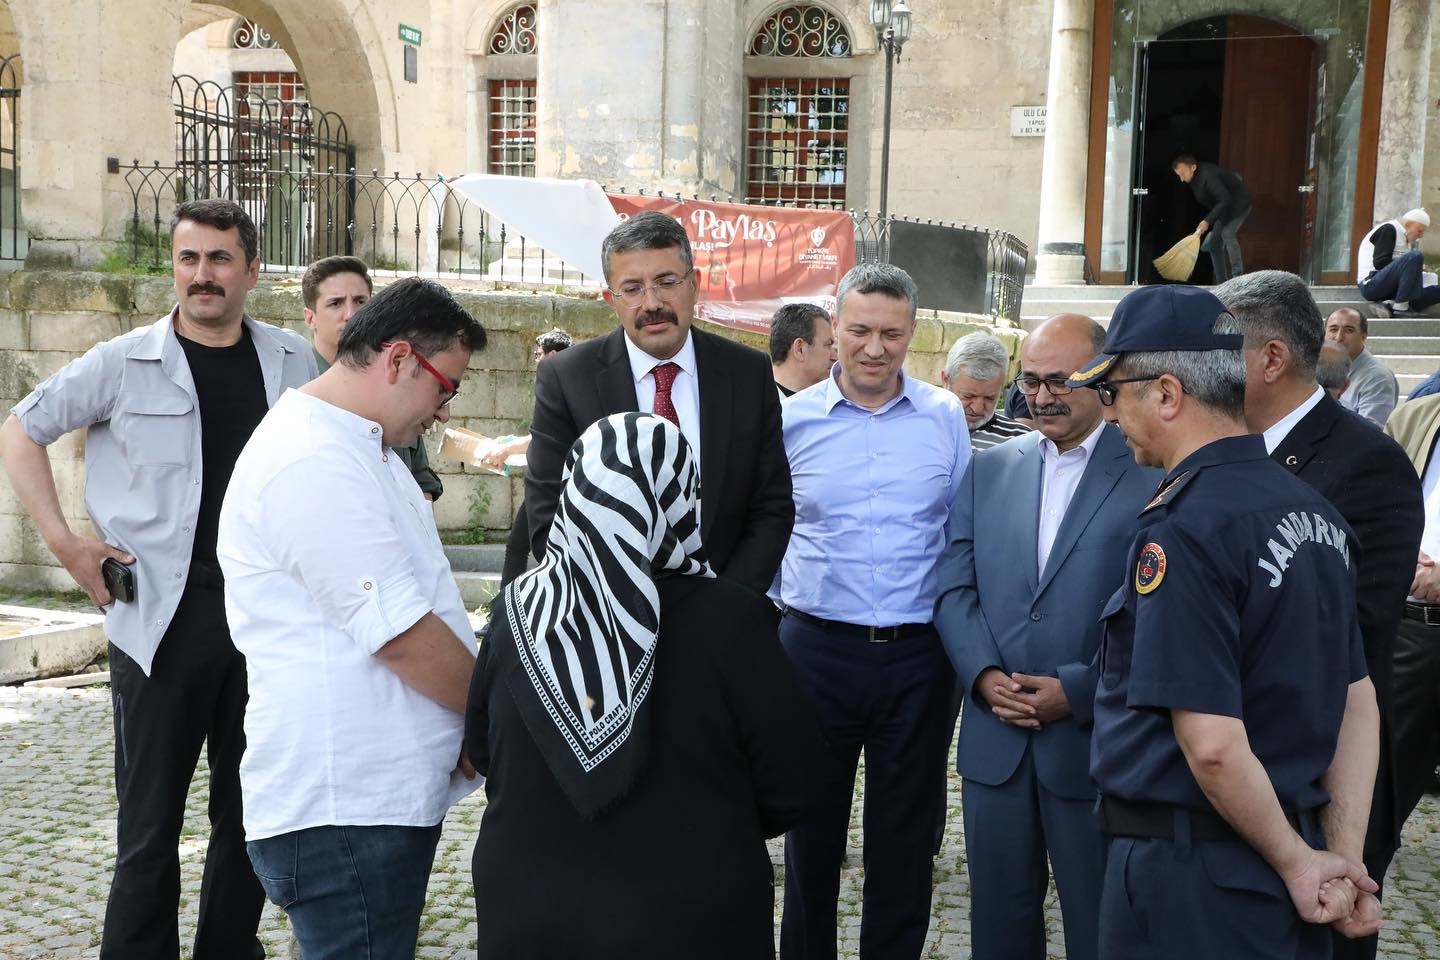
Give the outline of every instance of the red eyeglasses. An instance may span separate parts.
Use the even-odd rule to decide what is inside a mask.
[[[423,369],[433,376],[442,386],[448,394],[442,405],[452,402],[459,394],[459,384],[452,381],[436,369],[419,351],[415,351],[412,346],[412,354]],[[392,341],[384,341],[379,345],[383,348],[391,346],[396,342]]]

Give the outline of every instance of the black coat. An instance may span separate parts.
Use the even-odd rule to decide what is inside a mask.
[[[779,402],[768,357],[758,351],[692,327],[700,396],[702,539],[710,562],[717,572],[762,593],[770,588],[788,543],[795,514],[789,468],[783,444]],[[607,335],[572,346],[537,367],[535,402],[525,484],[525,503],[530,525],[532,552],[542,558],[559,496],[564,461],[575,440],[592,424],[605,416],[639,409],[622,328]]]
[[[580,957],[745,960],[774,956],[774,879],[764,839],[783,833],[804,815],[824,746],[811,706],[790,672],[766,601],[726,580],[683,577],[658,580],[661,618],[650,698],[651,736],[647,765],[630,793],[592,821],[584,822],[560,788],[526,728],[509,690],[527,682],[509,626],[500,617],[479,650],[466,717],[466,742],[476,769],[485,775],[488,800],[473,857],[480,960],[573,960]]]
[[[1366,420],[1343,408],[1327,395],[1293,428],[1271,457],[1326,497],[1351,527],[1359,546],[1351,552],[1356,561],[1358,617],[1370,676],[1374,682],[1382,719],[1382,731],[1388,731],[1391,723],[1394,642],[1414,572],[1425,521],[1423,498],[1417,472],[1400,446]],[[1387,733],[1381,734],[1384,745],[1366,850],[1397,843],[1401,825],[1396,814]]]
[[[1232,220],[1251,209],[1253,201],[1251,194],[1239,176],[1233,172],[1209,162],[1199,162],[1189,185],[1193,194],[1199,203],[1208,209],[1204,219],[1213,227],[1220,223]]]

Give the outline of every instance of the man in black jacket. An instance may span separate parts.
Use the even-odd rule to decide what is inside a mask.
[[[1316,382],[1316,367],[1324,332],[1320,312],[1303,280],[1283,271],[1258,271],[1227,283],[1215,291],[1238,321],[1244,335],[1247,372],[1245,407],[1249,429],[1262,433],[1271,457],[1325,496],[1351,526],[1357,542],[1357,608],[1367,664],[1381,714],[1381,751],[1364,850],[1365,867],[1379,884],[1398,846],[1402,818],[1398,815],[1393,750],[1393,655],[1399,622],[1413,575],[1425,517],[1419,477],[1400,446],[1330,398]],[[1375,958],[1377,938],[1348,939],[1334,935],[1334,958]]]
[[[1172,163],[1172,169],[1181,182],[1189,185],[1197,201],[1208,211],[1195,230],[1195,235],[1202,236],[1209,232],[1205,247],[1213,263],[1215,284],[1219,284],[1244,272],[1237,233],[1252,209],[1252,195],[1238,175],[1213,163],[1197,161],[1192,154],[1180,154]]]
[[[525,502],[535,557],[543,558],[558,498],[565,460],[575,439],[596,421],[611,414],[632,411],[652,412],[676,422],[699,461],[701,477],[701,532],[707,555],[715,571],[762,593],[771,586],[789,541],[794,514],[790,473],[782,438],[780,405],[768,356],[754,349],[691,327],[699,284],[689,240],[675,217],[647,211],[625,221],[608,235],[601,250],[607,286],[604,296],[620,322],[618,330],[574,346],[538,367],[525,488]]]

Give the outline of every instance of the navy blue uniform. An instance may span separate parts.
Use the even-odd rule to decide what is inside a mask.
[[[1255,435],[1213,441],[1177,465],[1142,516],[1125,584],[1105,607],[1092,748],[1092,773],[1102,793],[1143,813],[1172,813],[1173,837],[1111,836],[1102,906],[1100,955],[1107,958],[1329,957],[1329,929],[1302,922],[1279,875],[1250,846],[1228,832],[1196,781],[1175,737],[1171,709],[1242,718],[1252,750],[1265,768],[1282,805],[1314,848],[1324,847],[1313,812],[1329,800],[1320,782],[1334,755],[1350,683],[1367,676],[1356,613],[1351,531],[1329,502],[1268,458],[1262,439]]]

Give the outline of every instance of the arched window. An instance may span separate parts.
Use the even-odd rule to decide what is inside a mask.
[[[845,207],[850,95],[849,76],[819,75],[832,72],[822,67],[815,76],[783,77],[751,76],[748,80],[747,127],[747,198],[750,202],[840,208]],[[852,41],[843,21],[822,6],[797,4],[777,11],[759,27],[746,49],[749,56],[830,60],[851,58]]]
[[[521,56],[532,60],[532,66],[521,78],[488,79],[487,172],[494,174],[535,176],[536,74],[532,59],[538,48],[535,4],[525,3],[516,6],[498,20],[491,31],[485,49],[488,55]]]

